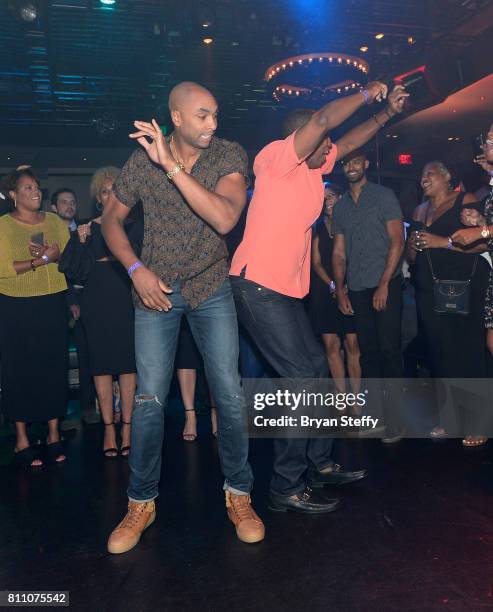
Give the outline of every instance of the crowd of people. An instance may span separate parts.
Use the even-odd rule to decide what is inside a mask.
[[[77,197],[70,187],[58,189],[51,198],[52,212],[43,212],[40,184],[30,167],[21,167],[6,178],[3,190],[12,209],[0,218],[0,343],[3,414],[16,424],[15,458],[26,468],[37,468],[45,461],[65,462],[58,427],[67,405],[67,321],[69,312],[76,322],[82,401],[90,408],[92,380],[104,427],[103,453],[106,458],[129,456],[128,514],[109,536],[108,551],[120,554],[133,548],[156,516],[155,500],[159,493],[165,413],[173,372],[177,368],[185,411],[184,440],[192,442],[197,436],[194,403],[196,371],[203,367],[210,390],[212,430],[217,439],[227,512],[241,542],[253,543],[264,539],[265,527],[252,506],[253,473],[248,460],[249,443],[243,428],[245,401],[238,368],[241,332],[275,374],[282,378],[333,379],[337,391],[359,392],[362,379],[385,379],[388,387],[382,397],[386,428],[384,442],[397,442],[404,434],[391,381],[404,377],[401,345],[402,267],[404,255],[411,266],[418,316],[428,347],[432,378],[486,378],[488,356],[493,350],[493,272],[483,253],[493,250],[493,199],[490,193],[482,203],[460,189],[455,173],[443,161],[429,161],[420,177],[425,201],[415,209],[406,241],[401,208],[393,190],[368,180],[369,162],[363,146],[402,110],[407,94],[400,85],[389,93],[385,85],[375,81],[358,93],[327,104],[317,111],[299,110],[287,115],[281,138],[264,147],[254,160],[255,186],[242,239],[230,258],[224,238],[237,224],[247,201],[248,159],[242,146],[216,137],[218,106],[210,91],[188,81],[175,87],[168,98],[174,132],[166,138],[156,122],[136,121],[133,137],[139,146],[122,168],[102,167],[91,179],[91,195],[100,213],[89,221],[76,221]],[[349,470],[334,462],[332,438],[276,437],[269,503],[270,510],[323,514],[338,509],[340,501],[323,495],[323,485],[350,483],[366,478],[366,469]],[[329,134],[364,105],[387,100],[384,108],[333,143]],[[27,423],[48,422],[45,457],[29,444]],[[121,405],[121,444],[118,448],[113,401],[113,381],[118,380]],[[493,125],[485,140],[482,167],[493,175]],[[349,188],[322,181],[340,160]],[[486,438],[474,432],[463,440],[469,446],[485,444]],[[455,285],[447,300],[441,300],[441,282]],[[429,435],[437,437],[447,434],[438,423]],[[442,400],[437,389],[437,410]]]

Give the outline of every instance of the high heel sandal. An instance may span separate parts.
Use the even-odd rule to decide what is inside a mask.
[[[118,449],[114,447],[106,449],[103,449],[103,454],[106,459],[115,459],[118,455]],[[111,423],[104,423],[104,427],[113,426],[115,425],[114,421],[109,422]]]
[[[121,455],[124,457],[128,457],[129,454],[132,446],[128,445],[126,446],[122,446],[120,450]],[[122,429],[124,425],[131,426],[131,422],[125,422],[122,417],[121,425],[122,423]]]
[[[185,441],[187,441],[191,442],[196,440],[197,436],[197,434],[190,433],[188,434],[184,433],[182,434],[184,442]],[[195,409],[193,408],[191,409],[185,409],[185,412],[194,412],[195,414]],[[186,428],[186,423],[185,426]]]

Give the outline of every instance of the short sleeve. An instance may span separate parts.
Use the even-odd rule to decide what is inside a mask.
[[[337,158],[337,145],[332,143],[332,146],[328,156],[327,156],[325,164],[321,167],[321,174],[324,175],[331,173],[335,165]]]
[[[5,227],[0,227],[0,278],[11,278],[17,276],[13,263],[13,257],[12,250],[9,243],[8,238],[5,233]]]
[[[384,222],[388,222],[394,220],[401,220],[403,216],[400,204],[397,198],[394,193],[391,189],[385,189],[385,191],[382,195],[381,202],[381,209]]]
[[[124,165],[120,174],[113,186],[113,191],[116,197],[127,207],[131,208],[141,199],[140,190],[140,186],[144,178],[144,163],[147,159],[146,153],[140,150],[136,150],[130,157]]]
[[[231,142],[225,147],[225,151],[221,161],[219,172],[219,179],[230,174],[238,173],[244,176],[248,182],[248,156],[244,148],[239,144],[235,142]]]
[[[296,153],[294,145],[294,132],[285,139],[272,142],[262,149],[256,157],[254,164],[254,172],[256,176],[263,173],[267,174],[272,178],[280,178],[290,173],[302,164],[304,160],[300,160]]]
[[[332,215],[332,230],[334,234],[344,234],[343,213],[342,215],[341,199],[334,207]]]

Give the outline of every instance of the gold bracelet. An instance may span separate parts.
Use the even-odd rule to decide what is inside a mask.
[[[176,176],[180,171],[184,170],[184,165],[181,163],[177,163],[177,165],[173,167],[170,171],[166,173],[168,179],[172,181],[175,175]]]

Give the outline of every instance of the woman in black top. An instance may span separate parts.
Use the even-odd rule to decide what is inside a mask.
[[[415,209],[413,219],[422,229],[412,232],[407,247],[408,258],[414,265],[413,272],[416,291],[416,300],[418,312],[427,339],[431,362],[431,373],[433,378],[486,378],[487,353],[485,349],[484,304],[489,272],[489,266],[486,260],[478,254],[486,249],[483,244],[468,249],[453,243],[450,237],[462,227],[461,218],[463,207],[475,202],[475,196],[454,191],[455,185],[453,174],[442,161],[428,163],[423,170],[421,183],[426,201]],[[443,280],[471,280],[469,315],[449,314],[436,314],[435,309],[433,276]],[[468,446],[477,446],[485,443],[486,438],[477,436],[467,436],[462,442]],[[431,433],[435,437],[445,435],[445,431],[437,426]]]
[[[343,356],[341,352],[341,340],[343,340],[347,358],[348,371],[352,382],[353,391],[358,393],[361,379],[360,352],[356,334],[354,316],[341,314],[335,296],[334,276],[332,269],[332,254],[334,242],[332,231],[332,216],[333,208],[342,195],[342,191],[338,185],[330,184],[325,188],[323,213],[314,229],[312,245],[312,269],[309,299],[309,313],[314,331],[322,337],[331,374],[336,383],[339,392],[344,392],[345,367]]]
[[[480,156],[474,160],[489,174],[491,190],[486,200],[484,206],[483,214],[473,209],[464,209],[462,216],[462,222],[467,226],[475,229],[462,229],[456,232],[452,237],[455,243],[465,246],[474,243],[479,239],[486,240],[489,253],[493,258],[493,123],[489,128],[483,148],[484,155]],[[485,325],[487,332],[487,345],[490,352],[493,356],[493,271],[491,269],[485,304]]]
[[[125,270],[108,249],[101,232],[101,216],[88,223],[78,227],[79,240],[91,250],[95,262],[85,283],[81,298],[81,318],[87,338],[90,366],[93,375],[104,426],[103,453],[108,458],[117,456],[115,424],[113,418],[113,376],[117,376],[119,381],[122,419],[122,438],[121,455],[128,456],[130,449],[130,432],[131,418],[136,385],[136,372],[134,342],[134,311],[131,292],[131,283]],[[91,194],[96,200],[101,210],[107,204],[112,192],[113,184],[120,172],[118,168],[107,167],[97,170],[91,182]],[[143,229],[137,221],[126,224],[127,235],[132,242],[138,242]]]

